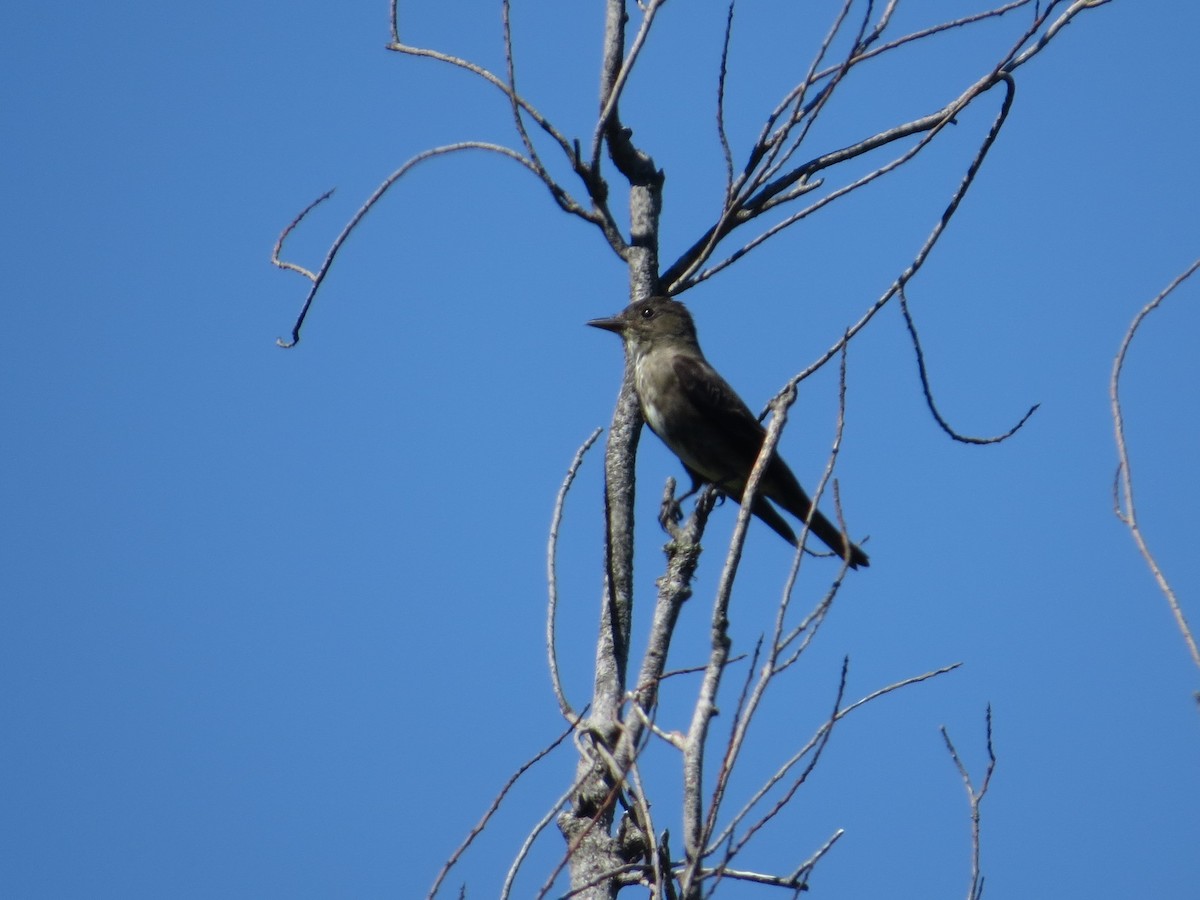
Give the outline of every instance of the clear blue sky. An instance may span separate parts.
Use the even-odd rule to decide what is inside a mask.
[[[267,261],[278,230],[322,190],[339,190],[291,244],[291,258],[311,266],[366,194],[402,160],[429,146],[468,138],[512,141],[500,97],[460,73],[386,53],[385,1],[60,5],[10,2],[0,14],[0,233],[5,251],[0,367],[0,892],[9,897],[418,897],[512,770],[560,731],[543,655],[545,539],[555,492],[576,446],[610,415],[621,372],[618,342],[581,324],[626,303],[626,272],[592,230],[559,214],[539,185],[510,163],[481,157],[436,161],[399,186],[344,250],[296,350],[280,350],[306,285]],[[993,704],[999,765],[983,814],[989,898],[1195,897],[1200,824],[1200,678],[1110,501],[1115,460],[1106,392],[1111,359],[1134,312],[1200,253],[1195,6],[1116,1],[1083,17],[1020,76],[1016,109],[973,193],[911,294],[943,412],[962,431],[1002,432],[1033,402],[1043,406],[1020,436],[997,448],[952,444],[928,417],[899,310],[882,314],[850,353],[848,424],[838,474],[851,531],[870,536],[871,570],[853,574],[815,651],[774,700],[748,767],[768,767],[808,735],[832,696],[841,656],[851,655],[849,697],[953,661],[965,667],[847,719],[791,820],[748,865],[803,858],[838,826],[848,831],[813,883],[825,896],[958,897],[968,876],[967,801],[936,729],[945,723],[975,771],[981,771],[984,706]],[[993,106],[984,104],[924,164],[798,228],[687,297],[712,360],[755,407],[826,348],[889,284],[936,220]],[[1184,289],[1148,322],[1130,358],[1125,398],[1146,534],[1197,624],[1200,282]],[[722,4],[668,3],[625,116],[667,175],[663,257],[671,258],[712,216],[720,186],[710,90]],[[594,106],[599,4],[514,3],[524,87],[565,132],[586,137]],[[586,700],[600,585],[600,456],[589,459],[569,500],[561,558],[563,667],[572,699]],[[963,77],[965,56],[1008,32],[985,28],[862,88],[840,125],[850,135],[934,108],[935,86]],[[763,28],[745,3],[731,89],[734,137],[749,135],[784,84],[784,50],[812,38],[812,27]],[[570,750],[542,764],[458,873],[476,896],[493,896],[522,835],[569,783]],[[409,39],[499,66],[498,3],[459,2],[408,10]],[[756,525],[735,606],[734,649],[750,648],[780,588],[788,549]],[[818,477],[832,432],[836,378],[827,372],[805,383],[782,449],[804,482]],[[676,462],[647,435],[641,460],[638,590],[644,612],[661,559],[653,511]],[[734,505],[715,513],[711,548],[682,628],[676,665],[702,661],[707,602]],[[675,821],[676,778],[660,774],[656,820]],[[560,849],[550,834],[538,864]]]

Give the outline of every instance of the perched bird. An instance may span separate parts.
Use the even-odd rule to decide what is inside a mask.
[[[633,367],[635,387],[646,423],[678,457],[693,480],[691,494],[706,482],[739,502],[767,433],[746,404],[706,360],[700,348],[692,316],[682,304],[663,296],[632,304],[615,317],[592,320],[586,324],[621,335]],[[771,460],[760,481],[752,512],[795,547],[798,543],[794,532],[770,501],[774,502],[803,522],[809,518],[812,502],[778,453]],[[819,511],[812,512],[810,531],[853,568],[869,566],[868,556]]]

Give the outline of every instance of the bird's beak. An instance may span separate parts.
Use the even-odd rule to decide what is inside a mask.
[[[623,333],[625,325],[624,320],[619,316],[597,319],[587,321],[587,325],[619,334]]]

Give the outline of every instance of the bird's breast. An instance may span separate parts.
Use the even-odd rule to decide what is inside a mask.
[[[669,440],[668,436],[671,431],[664,406],[673,392],[673,386],[667,383],[662,359],[643,353],[636,357],[634,367],[634,381],[645,419],[653,431],[665,440]]]
[[[696,411],[680,385],[672,353],[661,350],[642,354],[634,359],[634,381],[643,415],[651,430],[688,466],[697,471],[708,471],[703,459],[704,430],[695,428]]]

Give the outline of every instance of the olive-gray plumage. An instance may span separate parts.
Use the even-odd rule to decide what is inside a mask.
[[[692,316],[682,304],[663,296],[630,305],[615,317],[590,321],[589,325],[620,334],[633,367],[635,387],[646,423],[679,458],[693,480],[693,490],[704,482],[712,483],[723,493],[740,502],[748,478],[765,439],[765,429],[733,389],[707,361],[700,349]],[[787,465],[776,452],[763,476],[751,511],[793,546],[798,541],[791,527],[769,501],[774,501],[802,522],[808,519],[812,503]],[[819,511],[812,512],[810,532],[855,568],[869,565],[868,556]]]

